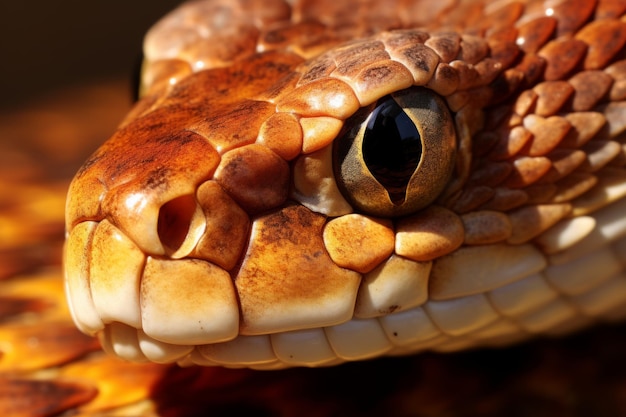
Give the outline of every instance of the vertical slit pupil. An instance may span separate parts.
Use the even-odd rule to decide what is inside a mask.
[[[385,187],[393,204],[399,205],[405,201],[407,186],[421,159],[422,153],[422,143],[420,134],[412,120],[408,117],[403,109],[389,95],[379,101],[375,109],[370,116],[365,130],[362,147],[364,161],[370,171],[379,183]]]

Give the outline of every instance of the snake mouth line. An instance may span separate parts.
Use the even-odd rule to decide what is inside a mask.
[[[67,293],[75,323],[86,333],[99,335],[105,349],[126,359],[140,361],[194,363],[203,365],[246,366],[269,369],[291,366],[323,366],[387,354],[392,355],[429,349],[448,351],[475,345],[497,345],[511,343],[538,333],[552,333],[567,329],[585,317],[584,324],[600,316],[610,317],[620,310],[626,282],[620,257],[626,255],[626,225],[621,214],[626,210],[626,202],[619,202],[597,212],[591,217],[597,230],[565,250],[547,258],[531,245],[510,246],[498,245],[468,247],[433,262],[418,262],[394,254],[372,271],[358,275],[350,296],[337,297],[345,304],[334,317],[320,316],[313,322],[299,323],[288,315],[271,324],[274,319],[250,314],[255,311],[246,307],[245,289],[225,270],[202,259],[169,259],[147,256],[116,227],[107,221],[79,223],[71,232],[65,250]],[[278,307],[289,309],[289,303]]]

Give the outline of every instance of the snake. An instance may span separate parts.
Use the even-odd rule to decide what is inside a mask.
[[[626,309],[626,1],[356,1],[342,2],[298,1],[208,0],[185,3],[159,21],[146,35],[139,101],[112,136],[80,168],[69,188],[66,206],[65,289],[73,321],[83,333],[98,337],[105,351],[130,361],[261,369],[328,366],[387,355],[407,355],[429,350],[448,352],[486,346],[504,346],[538,336],[565,334],[597,322],[623,319]]]

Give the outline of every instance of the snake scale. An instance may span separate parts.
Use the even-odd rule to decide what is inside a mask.
[[[296,366],[327,366],[386,355],[403,355],[432,350],[446,352],[484,346],[505,346],[539,335],[561,335],[597,322],[623,319],[626,308],[626,1],[501,1],[273,2],[210,0],[185,3],[154,26],[145,38],[140,100],[112,137],[86,161],[71,183],[66,206],[65,289],[72,318],[81,332],[98,336],[104,350],[129,361],[275,369]],[[82,349],[93,349],[93,338],[83,338]]]

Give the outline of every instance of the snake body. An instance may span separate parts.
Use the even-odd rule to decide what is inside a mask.
[[[129,360],[276,369],[292,366],[324,366],[385,355],[401,355],[427,350],[446,351],[511,344],[536,335],[562,334],[601,320],[616,320],[626,316],[626,1],[430,1],[358,2],[207,0],[184,4],[155,25],[146,36],[141,99],[116,132],[79,170],[70,187],[66,209],[65,285],[73,320],[84,333],[99,336],[105,350]],[[404,140],[402,124],[417,135],[418,150],[408,159],[404,147],[387,155],[393,134]],[[378,118],[384,106],[396,115]]]

